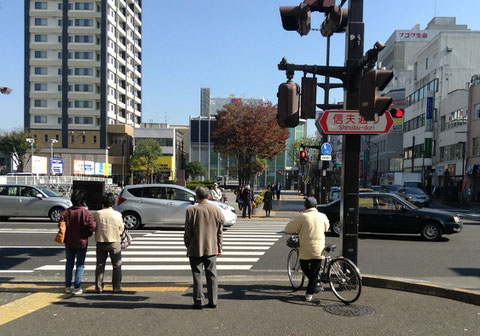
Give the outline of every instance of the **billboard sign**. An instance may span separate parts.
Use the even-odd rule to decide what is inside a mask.
[[[37,174],[47,174],[48,170],[48,165],[47,163],[48,161],[46,157],[38,156],[33,156],[32,159],[32,173]]]
[[[50,173],[55,175],[59,175],[63,174],[64,168],[64,163],[62,158],[51,158],[50,161]]]
[[[84,162],[86,161],[80,160],[74,160],[73,163],[73,174],[78,175],[83,175],[85,170],[84,169]]]
[[[84,161],[84,174],[87,175],[94,175],[94,164],[96,164],[92,161]]]

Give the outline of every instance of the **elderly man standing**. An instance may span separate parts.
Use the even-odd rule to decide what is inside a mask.
[[[304,203],[304,212],[299,216],[291,220],[285,228],[285,232],[288,234],[298,233],[300,245],[299,251],[300,263],[303,272],[309,280],[305,296],[307,302],[312,301],[318,275],[321,265],[321,261],[324,257],[322,253],[325,246],[325,233],[329,228],[329,221],[326,215],[317,210],[317,203],[315,197],[307,197]]]
[[[202,309],[204,296],[202,289],[202,272],[204,267],[206,276],[208,295],[208,308],[216,308],[218,296],[218,287],[216,267],[216,257],[222,254],[223,225],[222,222],[222,216],[219,208],[208,203],[209,189],[203,186],[198,186],[195,191],[198,205],[188,208],[186,212],[184,240],[188,255],[193,276],[193,297],[195,309]]]

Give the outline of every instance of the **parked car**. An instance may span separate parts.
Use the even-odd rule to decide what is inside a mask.
[[[372,188],[371,189],[376,192],[380,191],[380,186],[378,185],[374,185],[370,187]]]
[[[388,193],[371,192],[359,194],[359,232],[386,233],[420,234],[423,239],[431,241],[440,239],[443,234],[451,234],[460,232],[463,227],[463,223],[460,218],[446,211],[425,209],[419,208],[410,202],[406,201],[394,194]],[[326,214],[329,219],[331,231],[337,235],[341,233],[340,219],[340,199],[331,203],[317,206],[319,211]]]
[[[12,217],[48,217],[53,221],[58,221],[63,211],[72,206],[70,199],[60,196],[49,189],[37,186],[25,185],[0,185],[0,220],[5,221]]]
[[[385,185],[381,185],[379,189],[380,192],[395,193],[401,188],[402,188],[402,186],[393,184],[383,184]]]
[[[147,185],[131,185],[124,188],[119,195],[115,209],[122,213],[125,227],[129,229],[137,229],[147,224],[172,226],[184,226],[186,213],[186,209],[195,205],[195,193],[190,189],[180,186],[168,184],[149,184]],[[237,219],[235,208],[225,203],[210,201],[208,202],[220,208],[223,218],[223,226],[226,227],[234,225]]]
[[[427,207],[429,206],[430,201],[431,201],[429,196],[422,190],[418,188],[410,187],[406,187],[404,188],[400,188],[396,193],[397,195],[418,206]]]

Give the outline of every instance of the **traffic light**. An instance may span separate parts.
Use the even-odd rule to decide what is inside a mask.
[[[327,14],[325,19],[322,23],[320,29],[322,36],[327,37],[331,36],[334,33],[343,32],[348,22],[348,8],[342,8],[339,6],[334,6],[332,10]]]
[[[300,88],[298,84],[297,84],[290,79],[285,83],[280,84],[277,95],[278,99],[278,107],[277,121],[280,127],[285,128],[290,128],[296,127],[299,123],[299,102]]]
[[[404,109],[399,109],[393,108],[389,110],[390,114],[391,114],[392,118],[402,118],[404,114]]]
[[[301,90],[301,106],[300,113],[302,119],[315,119],[316,115],[316,99],[317,77],[302,77]]]
[[[375,114],[380,116],[384,114],[385,110],[392,104],[392,97],[377,97],[378,90],[383,90],[393,77],[393,71],[379,70],[370,70],[365,74],[363,75],[360,81],[359,100],[359,113],[365,120],[370,121],[375,120]]]
[[[300,164],[303,165],[307,164],[308,160],[307,152],[305,150],[301,150],[299,155],[300,159]]]
[[[302,3],[298,6],[280,6],[280,12],[282,21],[282,25],[285,30],[290,31],[297,31],[301,36],[306,35],[309,33],[311,26],[311,15],[310,8]]]

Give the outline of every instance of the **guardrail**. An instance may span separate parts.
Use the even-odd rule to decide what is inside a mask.
[[[98,177],[90,176],[30,176],[0,176],[0,184],[18,184],[43,185],[72,185],[74,180],[79,181],[94,181],[105,182],[106,185],[110,185],[113,183],[111,178]]]

